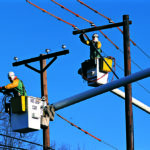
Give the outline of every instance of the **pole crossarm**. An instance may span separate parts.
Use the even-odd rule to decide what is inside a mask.
[[[137,72],[128,76],[124,77],[106,84],[104,85],[102,85],[93,89],[89,90],[86,91],[73,96],[60,101],[53,104],[52,104],[57,112],[57,110],[58,110],[74,104],[90,98],[104,93],[112,90],[125,85],[142,79],[148,77],[150,77],[150,68],[144,70],[143,71]],[[150,115],[150,107],[147,108],[149,109],[145,112],[148,112]]]
[[[40,70],[37,69],[27,64],[25,64],[25,66],[34,71],[38,73],[42,73],[54,62],[57,58],[58,57],[54,57],[47,65],[44,69]]]
[[[46,59],[59,56],[62,55],[68,54],[69,52],[69,50],[63,50],[65,51],[61,51],[49,54],[41,56],[28,59],[21,61],[20,61],[13,63],[13,66],[18,66],[29,63],[42,60],[45,59]]]
[[[84,33],[89,32],[100,30],[111,28],[118,27],[119,26],[123,26],[124,24],[124,22],[120,22],[120,23],[111,24],[107,25],[99,26],[91,28],[82,29],[82,30],[73,31],[73,35]],[[132,24],[132,21],[129,21],[129,24]]]

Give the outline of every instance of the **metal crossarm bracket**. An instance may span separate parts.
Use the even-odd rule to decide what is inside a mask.
[[[57,58],[57,56],[55,56],[47,65],[42,71],[41,69],[41,73],[42,73],[54,62]]]
[[[11,65],[16,66],[18,66],[33,62],[40,61],[44,59],[46,59],[56,57],[62,55],[68,54],[69,52],[69,50],[63,50],[65,51],[61,51],[49,54],[41,56],[28,59],[21,61],[16,62]],[[30,67],[33,69],[31,66]]]
[[[96,27],[83,29],[81,30],[73,31],[73,35],[84,33],[89,32],[100,30],[112,28],[120,26],[123,26],[124,24],[124,22],[120,22],[120,23],[111,24],[102,26],[98,26]],[[132,24],[132,21],[129,21],[129,24]]]
[[[41,73],[41,71],[27,64],[25,64],[25,66],[34,71],[38,73]]]

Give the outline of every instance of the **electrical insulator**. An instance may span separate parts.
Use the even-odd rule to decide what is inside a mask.
[[[18,61],[18,57],[14,57],[14,60],[17,61]]]
[[[79,28],[75,26],[74,29],[75,30],[77,30]]]
[[[50,49],[45,49],[45,52],[48,54],[50,51]]]
[[[91,26],[95,26],[94,22],[93,24],[92,22]]]
[[[66,47],[66,45],[62,45],[62,48],[65,49]]]
[[[113,22],[109,17],[109,23],[113,23]]]

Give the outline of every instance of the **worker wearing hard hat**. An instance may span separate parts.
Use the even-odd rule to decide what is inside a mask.
[[[9,92],[13,92],[14,96],[27,96],[27,95],[23,82],[19,79],[16,77],[14,72],[9,72],[8,75],[8,79],[9,79],[11,83],[5,86],[1,87],[0,86],[0,90],[4,90]]]
[[[101,43],[98,39],[98,34],[94,33],[96,34],[93,34],[92,39],[91,41],[87,40],[84,39],[84,34],[80,34],[80,37],[79,35],[81,42],[83,42],[85,44],[90,46],[90,59],[93,59],[101,57],[100,56],[95,49],[95,47],[94,49],[95,46],[100,54],[102,52],[101,47]],[[93,46],[94,45],[94,48]]]

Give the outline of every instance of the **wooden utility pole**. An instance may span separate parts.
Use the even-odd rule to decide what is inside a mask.
[[[131,75],[131,66],[130,49],[130,43],[129,28],[129,24],[133,23],[130,20],[129,22],[129,17],[128,15],[124,15],[123,18],[123,22],[112,24],[96,27],[74,31],[73,32],[74,36],[76,34],[81,34],[81,33],[85,34],[87,32],[95,31],[105,29],[112,28],[120,26],[123,26],[123,30],[124,46],[124,60],[125,76],[127,76]],[[132,91],[131,84],[126,84],[125,87],[125,101],[126,125],[126,132],[127,146],[127,150],[134,150],[134,146],[133,129],[133,121],[132,104]]]
[[[134,142],[133,125],[133,120],[132,103],[132,89],[131,84],[127,84],[126,86],[125,84],[125,105],[126,121],[126,134],[127,146],[127,150],[134,150]],[[124,26],[123,24],[123,29],[124,45],[124,64],[125,76],[127,76],[131,75],[131,64],[130,47],[130,43],[129,26],[129,17],[128,15],[124,15],[123,18]]]
[[[46,103],[48,104],[48,98],[47,83],[47,71],[45,70],[46,71],[42,71],[41,74],[41,97],[43,97],[44,95]],[[50,147],[50,137],[49,133],[50,135],[49,130],[49,125],[47,129],[43,129],[43,146],[44,144],[43,150],[47,150],[47,147]],[[43,70],[46,66],[46,59],[42,59],[41,61],[40,59],[40,70]],[[43,56],[42,54],[39,56]]]

